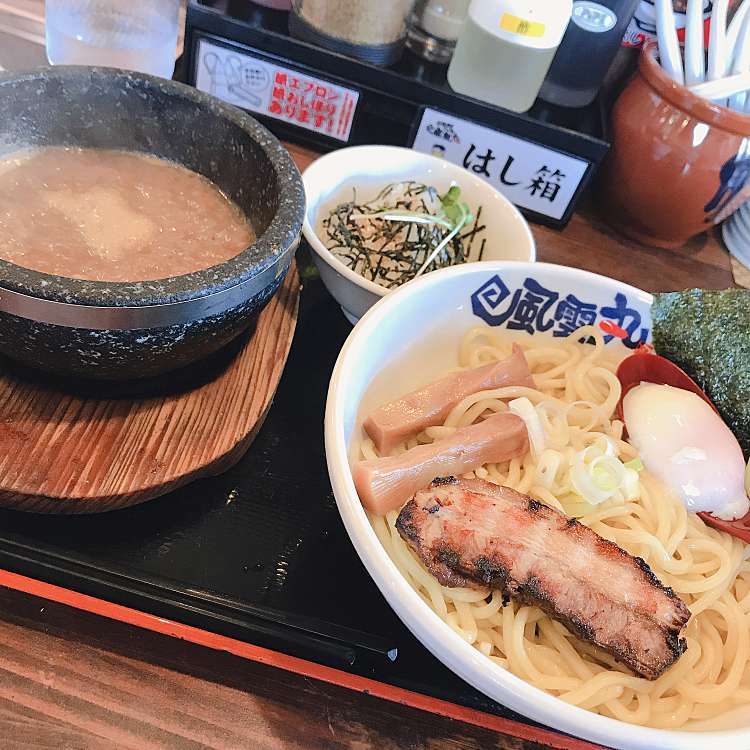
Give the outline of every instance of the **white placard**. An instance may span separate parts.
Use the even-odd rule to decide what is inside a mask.
[[[348,140],[359,97],[358,92],[251,55],[241,51],[199,39],[195,75],[195,87],[237,106],[344,142]]]
[[[440,156],[473,172],[482,177],[510,199],[516,205],[558,220],[563,217],[590,164],[586,161],[439,111],[425,108],[413,145],[414,150]]]

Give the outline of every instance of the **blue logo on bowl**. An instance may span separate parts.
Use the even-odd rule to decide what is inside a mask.
[[[571,294],[563,296],[560,292],[546,288],[538,281],[531,277],[525,279],[522,286],[511,290],[499,275],[494,275],[470,296],[473,313],[491,326],[502,326],[510,330],[522,330],[531,334],[551,331],[555,337],[566,337],[582,326],[596,325],[597,317],[601,318],[597,326],[605,333],[605,342],[618,337],[628,348],[635,348],[648,341],[649,329],[641,326],[641,314],[629,304],[626,294],[617,293],[612,303],[600,306],[590,301],[582,300]]]

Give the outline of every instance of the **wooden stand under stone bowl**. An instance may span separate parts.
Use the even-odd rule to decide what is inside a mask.
[[[0,506],[40,513],[95,513],[126,507],[160,496],[201,477],[217,475],[231,467],[246,451],[264,421],[284,367],[295,330],[299,297],[299,280],[294,263],[283,284],[259,316],[255,328],[236,344],[236,355],[212,378],[192,387],[180,387],[179,375],[172,378],[172,388],[165,388],[163,380],[149,395],[103,398],[74,394],[37,377],[20,377],[13,369],[0,373]],[[217,368],[215,364],[196,363],[194,370]]]

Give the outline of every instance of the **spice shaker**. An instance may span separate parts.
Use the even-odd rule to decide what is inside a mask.
[[[406,35],[406,20],[414,0],[324,0],[292,0],[292,11],[289,18],[289,30],[292,35],[322,47],[378,65],[391,65],[401,57]]]
[[[470,0],[418,0],[409,16],[406,46],[430,62],[448,63],[453,54],[458,36],[466,17]]]
[[[555,56],[539,95],[549,103],[567,107],[584,107],[593,101],[622,43],[624,34],[640,0],[574,0],[571,21]]]
[[[462,28],[447,74],[449,85],[458,92],[518,112],[526,112],[534,102],[570,19],[573,0],[472,0],[466,21]]]

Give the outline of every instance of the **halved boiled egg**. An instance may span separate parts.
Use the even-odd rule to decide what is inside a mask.
[[[690,512],[710,512],[718,518],[730,520],[744,516],[750,508],[750,504],[745,489],[745,462],[739,443],[727,426],[709,404],[692,392],[672,386],[642,383],[628,391],[623,400],[623,415],[631,444],[638,450],[643,464],[650,473],[677,492]]]

